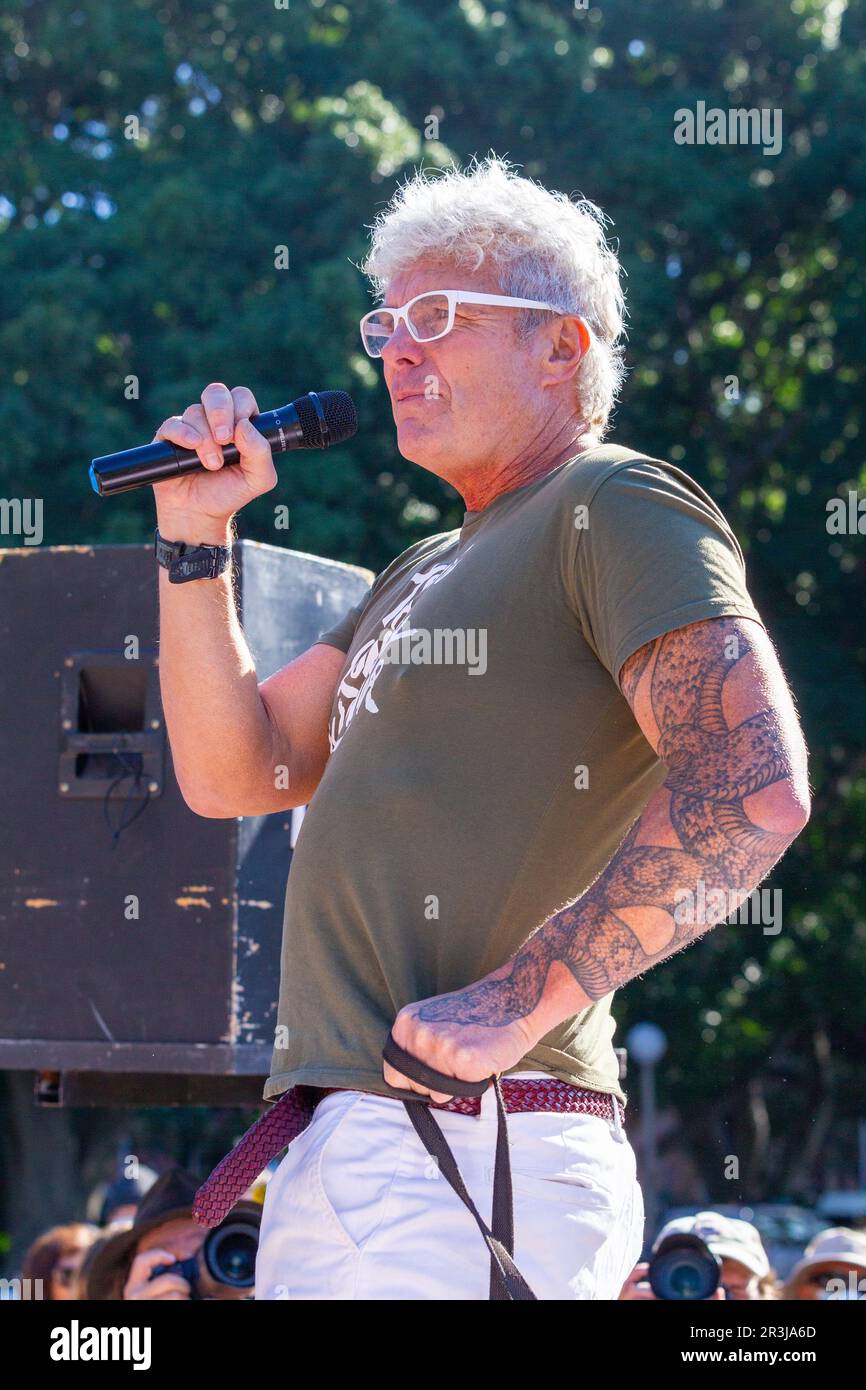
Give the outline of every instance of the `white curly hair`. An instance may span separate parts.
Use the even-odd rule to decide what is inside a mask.
[[[582,197],[578,202],[518,174],[508,161],[492,155],[461,170],[455,166],[433,172],[420,170],[399,187],[370,227],[370,250],[360,267],[372,282],[374,295],[382,299],[392,278],[425,257],[443,257],[477,271],[487,257],[496,268],[503,294],[547,301],[566,313],[580,315],[590,328],[593,341],[575,376],[576,405],[581,418],[602,438],[626,372],[622,359],[625,310],[619,259],[604,235],[609,220],[596,205]],[[528,309],[515,314],[517,337],[526,339],[548,314]]]

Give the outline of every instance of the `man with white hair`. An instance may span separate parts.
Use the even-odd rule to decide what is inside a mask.
[[[598,208],[546,190],[494,158],[406,182],[375,222],[366,269],[380,302],[361,322],[364,349],[382,363],[402,455],[455,487],[466,503],[461,528],[417,542],[379,573],[364,599],[298,659],[260,684],[237,621],[227,572],[208,582],[161,586],[161,682],[175,766],[187,803],[204,816],[259,815],[309,803],[288,879],[276,1048],[264,1098],[278,1102],[262,1120],[273,1147],[302,1128],[267,1188],[256,1282],[259,1298],[438,1299],[537,1298],[615,1299],[641,1251],[643,1214],[612,1037],[612,993],[728,916],[732,892],[746,897],[797,836],[810,814],[806,749],[783,672],[746,585],[742,551],[717,505],[681,468],[602,441],[622,376],[623,292]],[[259,410],[251,391],[215,383],[156,435],[197,449],[208,471],[156,487],[159,531],[171,540],[227,546],[234,513],[277,481],[268,446],[246,421]],[[434,1115],[476,1208],[472,1213],[447,1162],[432,1162],[414,1115]],[[271,1156],[247,1136],[211,1186],[234,1192],[243,1163]],[[487,1257],[474,1218],[516,1262],[524,1292]],[[233,438],[242,463],[222,472],[219,444]],[[493,1196],[508,1174],[509,1154],[514,1215]],[[465,1091],[488,1078],[501,1078],[476,1101]],[[389,1029],[398,1049],[381,1065]]]

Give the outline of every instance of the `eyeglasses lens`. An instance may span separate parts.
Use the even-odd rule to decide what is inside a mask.
[[[363,328],[365,343],[368,351],[373,355],[378,356],[394,331],[394,316],[387,310],[379,310],[369,316],[365,322]]]
[[[434,293],[423,296],[416,301],[409,313],[409,322],[414,335],[421,341],[428,341],[441,335],[447,326],[449,314],[448,298]]]
[[[417,299],[408,314],[409,329],[417,341],[429,341],[442,335],[447,328],[449,317],[448,297],[432,292]],[[364,324],[364,338],[367,349],[373,356],[379,356],[394,331],[394,315],[388,308],[373,311]]]

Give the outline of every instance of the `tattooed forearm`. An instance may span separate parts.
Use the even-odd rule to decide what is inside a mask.
[[[564,965],[589,1001],[598,999],[677,951],[732,914],[780,858],[802,828],[795,815],[772,817],[764,808],[763,825],[746,810],[746,800],[779,784],[781,794],[802,779],[799,747],[773,702],[743,718],[738,713],[738,699],[725,684],[751,652],[748,620],[718,619],[674,631],[640,649],[623,669],[623,691],[633,706],[641,680],[647,678],[648,705],[658,733],[657,751],[669,772],[602,874],[578,901],[550,917],[506,966],[478,984],[425,1005],[421,1017],[500,1027],[531,1014],[543,999],[553,965]]]

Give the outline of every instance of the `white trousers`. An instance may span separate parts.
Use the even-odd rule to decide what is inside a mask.
[[[256,1271],[256,1300],[488,1300],[491,1258],[476,1222],[425,1151],[399,1099],[348,1090],[329,1095],[317,1105],[311,1124],[293,1141],[266,1189]],[[514,1204],[515,1262],[539,1300],[615,1300],[642,1251],[644,1213],[633,1150],[620,1123],[593,1115],[534,1112],[508,1114]],[[493,1089],[483,1095],[479,1117],[433,1110],[481,1216],[490,1224],[497,1121]]]

